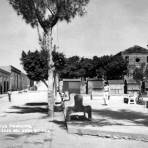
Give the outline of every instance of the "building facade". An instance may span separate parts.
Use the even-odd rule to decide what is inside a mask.
[[[29,88],[30,84],[30,80],[27,76],[27,75],[21,72],[21,88],[22,90],[25,89]]]
[[[122,80],[108,80],[110,88],[110,94],[113,95],[120,95],[124,94],[124,81]]]
[[[12,90],[12,91],[16,91],[20,90],[25,89],[30,86],[30,81],[28,77],[18,69],[13,66],[9,65],[11,66],[1,66],[0,68],[4,71],[10,74],[9,77],[9,82],[8,80],[9,86],[8,88]]]
[[[136,45],[136,46],[131,47],[122,52],[121,51],[122,56],[128,63],[128,76],[130,79],[133,78],[133,73],[136,68],[140,68],[142,65],[145,69],[147,67],[148,63],[148,49],[146,49],[142,47]]]
[[[63,79],[63,92],[68,91],[70,92],[68,93],[80,93],[81,79]]]
[[[132,79],[128,79],[127,81],[126,79],[127,87],[127,92],[128,94],[136,92],[139,93],[140,89],[141,91],[141,86],[140,82],[136,82],[136,81]]]
[[[4,70],[0,68],[0,94],[6,93],[8,91],[9,87],[10,83],[9,85],[10,79],[10,72]]]
[[[90,94],[102,94],[104,91],[104,80],[93,79],[92,77],[92,79],[88,79],[87,82],[87,93]]]

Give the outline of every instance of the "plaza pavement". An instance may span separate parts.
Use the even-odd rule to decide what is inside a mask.
[[[134,104],[126,104],[123,102],[124,96],[111,96],[108,106],[104,105],[104,101],[102,97],[103,96],[97,96],[93,98],[93,100],[90,99],[90,96],[86,95],[84,95],[84,105],[91,105],[92,109],[92,121],[72,121],[68,123],[68,129],[69,133],[74,133],[85,134],[103,136],[107,135],[108,136],[113,137],[126,138],[143,140],[148,141],[148,109],[147,107],[146,109],[144,105]],[[71,98],[73,98],[73,95],[71,95]]]
[[[33,147],[40,148],[89,148],[91,147],[96,148],[100,147],[101,148],[106,148],[110,147],[119,148],[124,148],[128,147],[132,148],[146,148],[148,145],[147,141],[138,140],[113,138],[114,137],[100,137],[96,136],[71,134],[67,132],[64,120],[63,112],[55,113],[54,122],[51,122],[49,117],[47,115],[47,92],[39,92],[25,92],[21,93],[15,92],[12,95],[12,103],[8,102],[7,95],[0,99],[0,148],[35,148]],[[95,100],[93,100],[94,106],[96,105]],[[103,108],[106,109],[108,108]]]

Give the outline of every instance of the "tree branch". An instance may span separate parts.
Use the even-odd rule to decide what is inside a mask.
[[[40,32],[38,22],[37,25],[37,30],[39,38],[39,42],[43,41],[42,40],[42,38]]]
[[[39,14],[38,13],[38,9],[36,8],[34,0],[31,0],[35,11],[35,13],[39,23],[45,32],[46,32],[46,30],[44,26],[44,24]]]
[[[55,14],[47,5],[47,8],[50,12],[53,17]]]
[[[48,85],[45,80],[41,80],[45,85],[48,89]]]

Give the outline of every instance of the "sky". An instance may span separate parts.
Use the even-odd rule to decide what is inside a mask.
[[[72,23],[60,22],[54,27],[53,32],[53,44],[55,44],[59,47],[59,51],[64,53],[67,57],[77,55],[87,57],[99,56],[115,54],[132,46],[137,45],[147,48],[148,40],[148,0],[91,0],[87,7],[87,14],[83,17],[77,17],[70,22]],[[38,44],[38,37],[37,30],[30,27],[30,25],[26,24],[24,20],[19,15],[18,17],[16,13],[8,3],[8,0],[1,0],[0,11],[0,66],[8,65],[12,65],[21,70],[23,70],[20,60],[21,54],[23,50],[27,52],[29,50],[33,51],[40,48]]]

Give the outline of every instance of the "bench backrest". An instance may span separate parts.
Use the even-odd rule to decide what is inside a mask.
[[[83,96],[81,95],[75,95],[74,98],[74,107],[77,109],[82,109],[83,107]]]

